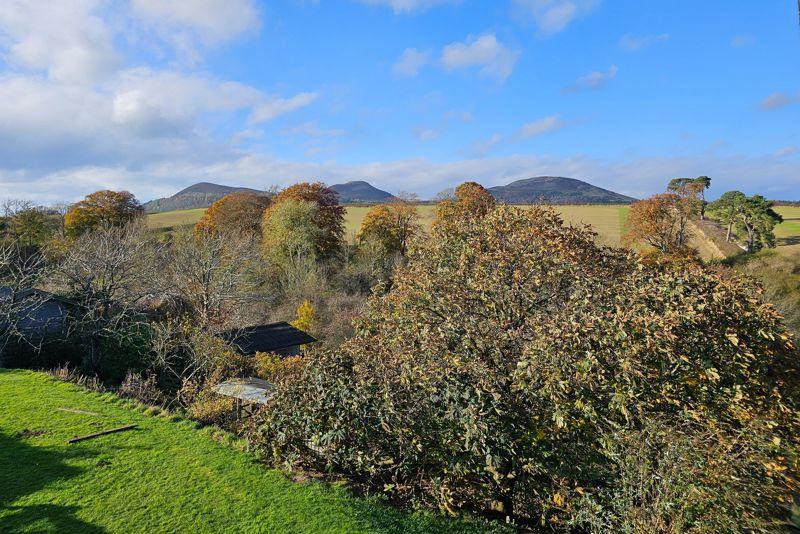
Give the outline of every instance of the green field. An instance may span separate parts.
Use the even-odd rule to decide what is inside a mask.
[[[567,222],[573,224],[589,224],[599,233],[601,243],[612,245],[619,245],[624,222],[629,208],[625,205],[568,205],[554,207],[561,214]],[[159,229],[179,227],[196,223],[202,215],[204,209],[192,209],[152,214],[148,215],[148,222],[151,228]],[[370,206],[348,206],[345,220],[347,237],[353,240]],[[433,222],[435,215],[435,205],[418,205],[422,223],[427,227]]]
[[[147,218],[149,226],[154,229],[175,228],[182,226],[191,225],[195,224],[202,216],[205,211],[204,207],[199,209],[179,210],[152,214],[148,214]]]
[[[259,465],[251,455],[221,442],[224,435],[175,416],[146,414],[143,409],[109,394],[97,394],[35,372],[0,369],[0,532],[56,532],[60,533],[141,532],[474,532],[487,530],[486,523],[467,523],[426,515],[411,515],[387,507],[376,501],[352,497],[345,489],[316,482],[292,482],[281,473]],[[137,424],[139,428],[69,445],[66,439],[126,424]]]
[[[780,206],[774,209],[784,218],[784,222],[777,226],[775,230],[775,234],[777,238],[778,250],[787,253],[800,251],[800,207],[796,206]]]

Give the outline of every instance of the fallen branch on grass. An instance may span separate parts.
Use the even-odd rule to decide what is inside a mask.
[[[86,440],[105,435],[124,431],[132,429],[137,427],[137,424],[132,424],[95,433],[83,436],[75,437],[68,440],[68,444],[76,443],[77,442]]]

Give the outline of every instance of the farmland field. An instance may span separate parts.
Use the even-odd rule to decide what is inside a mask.
[[[600,241],[604,244],[613,245],[619,245],[628,209],[628,205],[560,205],[554,207],[564,218],[566,222],[573,224],[589,224],[598,232]],[[172,228],[196,223],[202,215],[204,209],[192,209],[152,214],[148,215],[148,224],[155,229]],[[347,206],[346,220],[346,236],[352,240],[357,232],[370,206]],[[435,214],[435,205],[418,205],[422,223],[427,227],[433,222]]]
[[[374,499],[358,499],[340,487],[314,482],[292,482],[281,473],[258,464],[252,455],[233,448],[233,439],[208,427],[201,429],[196,424],[150,407],[149,411],[109,394],[97,394],[33,371],[0,370],[0,532],[48,532],[69,533],[138,532],[485,532],[489,524],[445,519],[438,516],[405,513],[389,508]],[[137,424],[139,428],[67,445],[69,438],[127,424]]]
[[[784,222],[777,226],[775,230],[775,234],[777,238],[778,251],[787,253],[800,251],[800,207],[796,206],[779,206],[774,209],[784,218]]]
[[[179,210],[152,214],[148,214],[147,218],[149,227],[156,229],[173,228],[183,226],[195,224],[202,216],[205,211],[204,207],[199,209]]]

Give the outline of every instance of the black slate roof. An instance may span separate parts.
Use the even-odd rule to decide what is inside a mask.
[[[270,324],[246,327],[227,331],[220,333],[219,337],[235,346],[241,354],[249,355],[258,352],[272,352],[291,347],[316,342],[317,340],[305,332],[285,322],[278,322]]]

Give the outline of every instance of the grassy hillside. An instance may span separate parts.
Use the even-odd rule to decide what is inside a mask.
[[[208,428],[199,430],[194,423],[173,417],[149,415],[110,394],[95,394],[37,372],[0,370],[0,532],[270,532],[478,532],[482,526],[427,516],[413,516],[390,509],[375,501],[353,498],[345,490],[317,483],[293,483],[277,471],[265,469],[249,455],[214,440]],[[138,429],[69,445],[66,439],[126,424],[139,424]]]
[[[602,241],[607,244],[618,245],[629,207],[625,205],[564,205],[555,207],[562,215],[566,221],[575,224],[583,223],[592,225],[599,234]],[[148,215],[148,222],[152,228],[167,228],[197,223],[204,210],[200,209],[167,212]],[[346,216],[346,234],[348,238],[353,238],[360,227],[363,220],[370,206],[348,206]],[[426,204],[417,206],[424,225],[428,226],[433,222],[435,215],[435,205]]]

